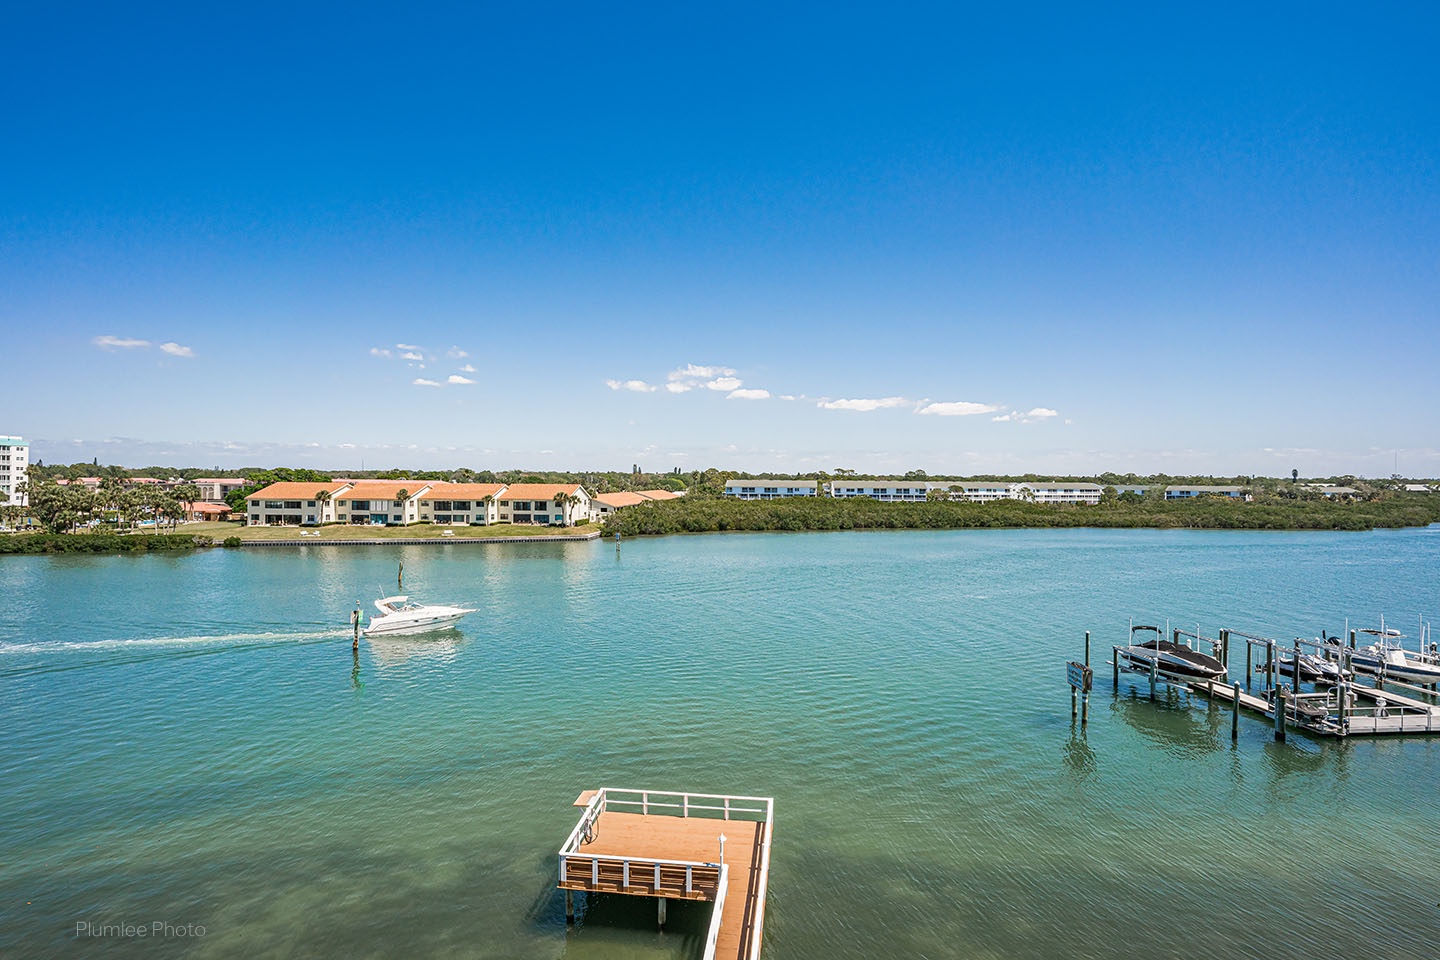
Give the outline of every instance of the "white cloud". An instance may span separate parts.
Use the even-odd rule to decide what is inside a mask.
[[[184,358],[194,358],[194,352],[191,347],[181,345],[174,342],[165,342],[160,345],[161,351],[169,355]]]
[[[384,358],[388,358],[392,356],[391,352],[388,348],[374,347],[369,351],[372,356]]]
[[[449,377],[446,383],[460,385],[473,384],[477,381],[457,374]]]
[[[677,394],[687,392],[693,388],[687,383],[673,382],[666,383],[666,390],[673,394]]]
[[[727,399],[761,400],[770,398],[771,394],[768,390],[760,389],[737,389],[727,394]]]
[[[737,371],[731,368],[718,366],[703,366],[692,364],[687,365],[672,372],[667,377],[670,381],[693,379],[706,380],[721,377],[733,376]]]
[[[878,409],[910,406],[912,402],[902,397],[890,397],[874,399],[851,399],[823,400],[818,402],[817,406],[822,409],[837,410],[845,410],[861,412],[870,412]]]
[[[402,351],[418,352],[423,350],[423,347],[415,345],[403,344],[395,344],[396,348]]]
[[[725,392],[735,391],[743,385],[743,381],[732,376],[725,376],[706,382],[705,387],[711,390]]]
[[[412,361],[422,361],[426,358],[422,354],[414,350],[409,351],[401,354],[401,359]]]
[[[468,352],[459,348],[458,346],[453,346],[447,351],[446,356],[452,359],[462,359],[469,356]]]
[[[645,393],[653,392],[658,388],[642,380],[632,379],[623,381],[611,379],[604,382],[612,390],[619,391],[623,390],[632,392]]]
[[[1004,422],[1031,423],[1053,418],[1059,415],[1057,411],[1047,408],[1037,407],[1025,412],[1011,410],[991,418],[993,422]]]
[[[476,368],[472,365],[467,363],[460,368],[461,372],[470,373],[476,372]]]
[[[916,410],[916,414],[946,416],[968,416],[995,412],[1001,408],[997,405],[963,401],[952,401],[950,402],[937,402],[925,403]]]
[[[442,385],[439,382],[423,378],[418,378],[413,381],[413,385],[428,387],[438,387]]]
[[[149,340],[117,337],[110,335],[104,335],[93,338],[92,343],[96,346],[107,350],[145,348],[151,345]]]

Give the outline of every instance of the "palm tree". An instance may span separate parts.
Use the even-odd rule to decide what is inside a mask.
[[[489,513],[488,508],[494,498],[493,495],[484,495],[478,502],[481,506],[485,524],[488,525],[489,521]]]
[[[323,524],[324,520],[324,514],[326,506],[332,498],[332,494],[327,490],[321,489],[314,494],[319,506],[319,518],[318,522]]]
[[[568,525],[569,519],[567,515],[566,507],[573,502],[577,501],[578,498],[566,492],[562,491],[555,495],[553,499],[556,505],[561,511],[561,519],[562,523]]]
[[[397,505],[401,510],[401,523],[405,523],[406,509],[406,502],[409,498],[410,494],[407,488],[402,488],[395,493],[395,501]]]

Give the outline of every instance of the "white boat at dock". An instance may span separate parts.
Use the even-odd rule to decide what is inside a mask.
[[[455,623],[465,616],[477,611],[473,609],[446,605],[429,605],[412,602],[409,596],[398,595],[375,600],[375,606],[381,613],[377,616],[372,616],[364,632],[366,636],[412,634],[441,629]]]
[[[1377,638],[1375,642],[1350,652],[1349,659],[1355,669],[1376,675],[1421,685],[1440,684],[1440,664],[1433,655],[1407,650],[1400,644],[1404,637],[1398,631],[1382,628],[1378,630],[1368,629],[1357,631]]]

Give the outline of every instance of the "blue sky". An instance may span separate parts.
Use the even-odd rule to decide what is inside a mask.
[[[362,4],[144,7],[11,5],[0,17],[0,308],[8,360],[0,431],[27,436],[40,459],[134,464],[619,469],[717,466],[758,471],[1100,472],[1439,475],[1440,245],[1440,13],[1431,5],[1304,5],[1027,6],[1015,14],[995,5],[431,5],[402,14]]]

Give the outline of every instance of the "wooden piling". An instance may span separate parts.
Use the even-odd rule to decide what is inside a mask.
[[[1072,702],[1072,723],[1075,721],[1078,715],[1078,696],[1076,688],[1072,686],[1071,688]]]
[[[565,913],[567,925],[575,922],[574,895],[572,890],[567,889],[565,892]]]
[[[356,607],[351,616],[353,632],[352,651],[358,652],[358,643],[360,632],[361,613],[359,605],[357,601]]]
[[[1253,664],[1252,658],[1253,656],[1253,646],[1247,639],[1246,646],[1246,666],[1245,670],[1246,682],[1246,688],[1250,689],[1252,684]]]
[[[657,897],[657,915],[658,927],[663,931],[667,921],[667,899],[664,897]]]
[[[1275,723],[1274,738],[1276,742],[1285,742],[1286,737],[1285,722],[1285,688],[1277,687],[1274,691],[1274,695],[1272,699]]]
[[[1238,731],[1240,704],[1241,694],[1239,681],[1233,683],[1232,720],[1232,742],[1238,741]]]
[[[1228,628],[1222,628],[1219,633],[1219,637],[1221,649],[1221,661],[1228,672],[1229,665],[1229,632]]]
[[[1158,652],[1156,656],[1150,660],[1150,666],[1149,678],[1150,686],[1150,698],[1152,702],[1156,699],[1156,691],[1158,676]]]
[[[1118,651],[1119,647],[1112,647],[1113,686],[1114,692],[1118,694],[1118,686],[1120,669],[1119,664],[1120,657]]]

